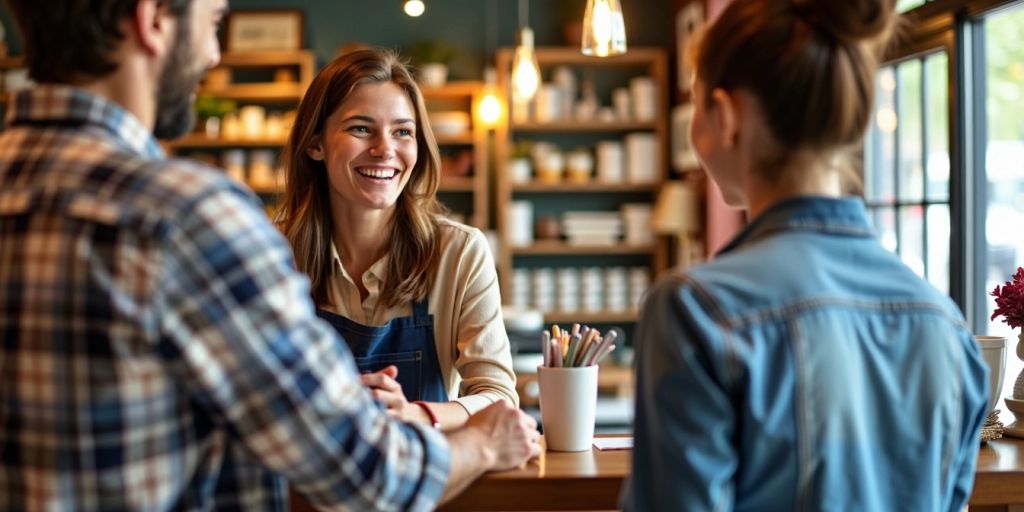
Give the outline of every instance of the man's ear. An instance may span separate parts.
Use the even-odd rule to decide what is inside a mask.
[[[172,42],[175,23],[187,22],[187,20],[177,19],[169,14],[166,2],[161,0],[138,0],[132,21],[132,28],[137,35],[139,43],[149,54],[156,56],[163,55],[168,52]]]
[[[732,93],[721,88],[717,88],[712,91],[712,101],[716,107],[713,110],[717,123],[719,140],[723,147],[727,148],[732,147],[738,142],[739,136],[739,121],[743,108],[742,99],[738,94]]]
[[[314,160],[319,161],[324,161],[324,154],[321,143],[321,138],[318,136],[314,136],[310,145],[306,149],[307,155]]]

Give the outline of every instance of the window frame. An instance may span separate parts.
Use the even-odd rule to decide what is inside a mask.
[[[950,217],[950,251],[949,294],[965,315],[970,326],[976,330],[989,322],[984,294],[978,295],[979,287],[984,287],[987,256],[984,249],[987,200],[985,154],[987,123],[983,93],[986,89],[984,16],[1018,4],[1022,0],[933,0],[903,13],[907,22],[901,27],[896,43],[889,48],[882,65],[890,65],[944,50],[947,56],[950,181],[949,199]]]

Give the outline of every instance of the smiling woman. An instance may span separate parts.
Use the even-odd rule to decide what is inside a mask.
[[[373,49],[342,55],[326,66],[314,80],[302,102],[284,155],[287,164],[285,200],[280,213],[280,226],[293,247],[298,268],[309,275],[319,314],[341,333],[356,356],[364,381],[393,416],[448,428],[459,426],[473,413],[499,398],[517,403],[508,339],[503,327],[496,273],[488,246],[480,230],[447,220],[436,196],[440,178],[439,153],[420,92],[407,69],[393,52]]]

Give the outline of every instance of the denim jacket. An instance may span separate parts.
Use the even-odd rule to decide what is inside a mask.
[[[647,298],[637,332],[637,391],[633,471],[623,495],[623,509],[641,511],[764,510],[960,511],[970,495],[979,444],[978,435],[988,408],[987,369],[972,334],[954,303],[912,272],[875,238],[861,200],[803,197],[780,202],[761,214],[712,262],[660,281]]]

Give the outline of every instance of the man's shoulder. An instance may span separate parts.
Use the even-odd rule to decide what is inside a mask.
[[[258,199],[246,188],[229,177],[221,170],[197,161],[179,158],[151,158],[130,153],[111,152],[104,155],[102,159],[85,165],[63,182],[68,186],[73,186],[75,181],[79,182],[76,187],[79,194],[92,196],[97,200],[148,216],[177,218],[191,210],[203,199],[218,194],[231,194],[255,204]]]

